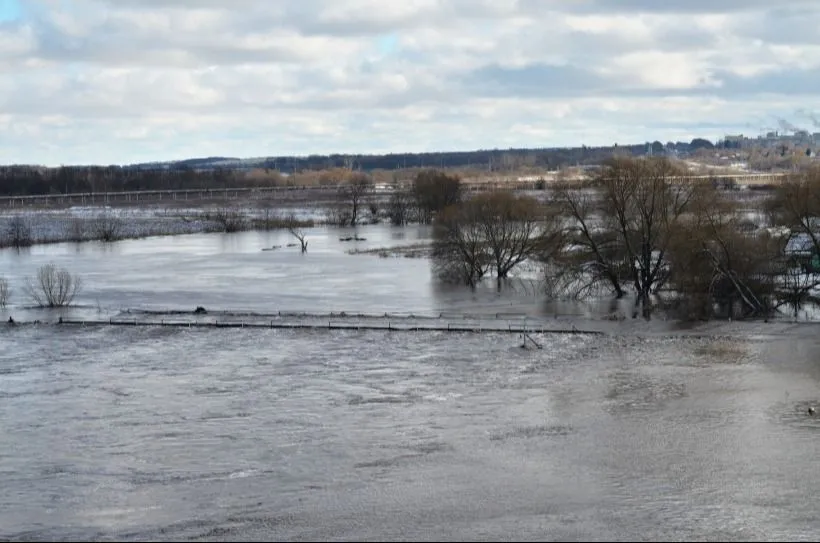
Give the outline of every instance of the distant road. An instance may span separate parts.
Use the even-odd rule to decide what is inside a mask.
[[[27,207],[45,205],[85,205],[130,204],[168,202],[176,202],[212,200],[218,201],[227,200],[276,198],[291,199],[303,197],[308,193],[325,196],[335,193],[338,187],[334,185],[318,186],[240,187],[228,188],[97,192],[16,196],[0,196],[0,207]],[[462,181],[468,190],[481,190],[499,188],[512,188],[520,190],[536,189],[540,177],[536,176],[521,177],[511,176],[488,176],[484,178],[469,178]],[[782,181],[788,174],[784,173],[740,173],[731,174],[681,176],[675,179],[683,182],[700,181],[712,179],[734,179],[737,184],[744,185],[776,184]],[[377,193],[385,195],[392,193],[393,187],[377,184]],[[581,176],[565,179],[571,182],[583,181],[589,178]],[[547,186],[554,180],[548,177],[544,177]]]

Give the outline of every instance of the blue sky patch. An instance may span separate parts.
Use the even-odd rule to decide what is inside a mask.
[[[22,16],[22,9],[20,0],[0,0],[0,21],[12,21],[20,19]]]
[[[377,48],[380,54],[387,55],[394,53],[398,50],[398,36],[395,34],[388,34],[377,38],[376,42]]]

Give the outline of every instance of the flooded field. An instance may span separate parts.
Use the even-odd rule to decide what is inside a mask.
[[[820,534],[815,495],[820,482],[820,420],[806,414],[807,407],[820,401],[817,335],[775,341],[596,337],[553,335],[539,337],[544,350],[521,350],[514,335],[368,332],[315,332],[94,327],[83,329],[44,326],[0,329],[0,428],[4,444],[0,457],[4,491],[0,496],[0,539],[239,540],[524,539],[535,540],[813,540]]]
[[[305,229],[309,252],[302,254],[298,246],[287,246],[298,241],[285,231],[254,231],[229,234],[198,234],[117,241],[113,243],[92,242],[40,245],[18,251],[12,249],[0,250],[0,274],[8,279],[14,292],[10,302],[19,314],[30,302],[23,293],[26,278],[33,276],[41,265],[51,262],[81,276],[85,286],[76,301],[80,309],[99,309],[106,314],[128,308],[196,308],[268,311],[288,310],[311,311],[410,311],[423,312],[460,311],[515,307],[537,312],[545,311],[536,287],[524,282],[520,288],[498,293],[491,282],[474,292],[462,287],[451,288],[433,281],[428,260],[424,258],[380,257],[378,253],[353,255],[348,252],[429,243],[431,233],[428,226],[396,227],[374,225],[346,229],[323,227]],[[357,237],[359,241],[340,241],[350,237]]]
[[[599,325],[606,335],[534,334],[539,348],[522,349],[519,333],[411,332],[31,325],[0,327],[0,478],[0,539],[17,540],[658,540],[815,540],[820,534],[815,494],[820,485],[820,417],[808,414],[809,407],[820,406],[820,343],[815,326],[777,323],[700,325],[700,336],[667,336],[662,321],[629,321]],[[525,312],[543,318],[582,314],[578,306],[549,305],[534,287],[468,289],[438,286],[425,259],[347,253],[430,240],[427,229],[374,226],[348,232],[320,227],[309,231],[310,249],[304,256],[283,232],[196,235],[94,244],[37,246],[22,252],[0,251],[0,269],[16,292],[0,318],[48,319],[56,313],[32,308],[20,291],[25,280],[48,261],[82,275],[86,285],[76,307],[59,314],[93,318],[133,310],[193,309],[258,311],[465,312]]]

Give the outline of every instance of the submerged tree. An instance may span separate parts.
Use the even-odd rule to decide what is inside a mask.
[[[548,217],[543,207],[533,198],[515,195],[506,191],[480,194],[459,204],[444,209],[435,220],[433,258],[439,270],[447,273],[439,274],[454,277],[472,286],[490,271],[494,271],[498,280],[506,278],[515,267],[529,259],[543,260],[560,245],[558,241],[559,230],[552,214]]]
[[[306,239],[306,233],[301,228],[300,223],[294,214],[290,214],[285,220],[286,225],[289,233],[297,239],[300,243],[302,253],[307,253],[308,242]]]
[[[412,221],[416,215],[414,207],[414,200],[413,195],[409,192],[400,188],[396,188],[392,193],[387,208],[387,214],[392,225],[397,226],[402,226]]]
[[[61,307],[70,305],[75,297],[80,291],[82,287],[82,282],[80,277],[72,274],[64,268],[58,268],[52,264],[46,264],[38,269],[36,278],[29,279],[24,289],[26,293],[40,307]]]
[[[695,185],[678,183],[673,179],[681,173],[671,162],[663,158],[648,158],[615,157],[606,163],[590,189],[559,188],[556,197],[568,219],[567,232],[573,250],[565,254],[565,264],[574,269],[574,288],[588,289],[605,283],[619,297],[623,296],[627,285],[633,289],[636,296],[636,314],[639,306],[643,308],[643,314],[648,317],[651,310],[650,297],[666,285],[670,272],[667,251],[674,238],[681,230],[682,220],[696,189]]]
[[[11,290],[8,281],[2,276],[0,276],[0,308],[4,308],[7,304],[11,293]]]
[[[810,240],[815,253],[820,254],[820,166],[816,166],[790,177],[778,186],[768,204],[768,209],[772,224],[789,228],[789,237],[803,236]]]
[[[348,211],[347,217],[350,225],[353,226],[357,224],[360,214],[361,208],[375,189],[372,180],[365,174],[357,172],[349,176],[347,180],[341,183],[338,188],[339,199],[347,207]]]
[[[672,263],[670,283],[687,306],[689,317],[711,318],[714,304],[724,308],[729,316],[736,316],[738,303],[741,316],[767,316],[772,310],[771,300],[776,288],[775,279],[781,272],[782,241],[767,234],[747,235],[739,226],[743,219],[738,204],[723,200],[716,189],[704,186],[693,201],[681,230],[681,235],[676,237],[669,251]]]
[[[30,217],[18,214],[11,217],[6,226],[5,238],[0,245],[2,245],[18,248],[27,247],[33,245],[32,224]]]
[[[417,174],[413,182],[413,195],[415,199],[420,221],[424,223],[431,223],[436,213],[461,202],[462,198],[462,190],[460,178],[437,170],[426,170]]]

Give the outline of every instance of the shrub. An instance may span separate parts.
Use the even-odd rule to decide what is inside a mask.
[[[36,278],[29,278],[25,290],[29,297],[40,307],[60,307],[69,306],[82,287],[82,282],[80,277],[73,275],[64,268],[58,268],[53,264],[46,264],[38,269]]]
[[[9,221],[7,225],[5,234],[4,245],[18,248],[31,246],[33,242],[31,221],[28,217],[21,215],[14,215]]]
[[[215,211],[211,218],[221,226],[224,232],[229,233],[238,232],[244,230],[246,227],[245,217],[238,211],[227,207],[221,207]]]
[[[0,276],[0,307],[6,307],[11,291],[8,282],[4,277]]]
[[[85,232],[86,228],[84,219],[77,217],[71,217],[68,228],[68,240],[75,242],[81,242],[85,240],[86,236]]]
[[[92,224],[93,234],[94,239],[100,240],[106,242],[118,241],[122,236],[122,232],[124,223],[121,217],[109,212],[105,212],[95,218]]]

